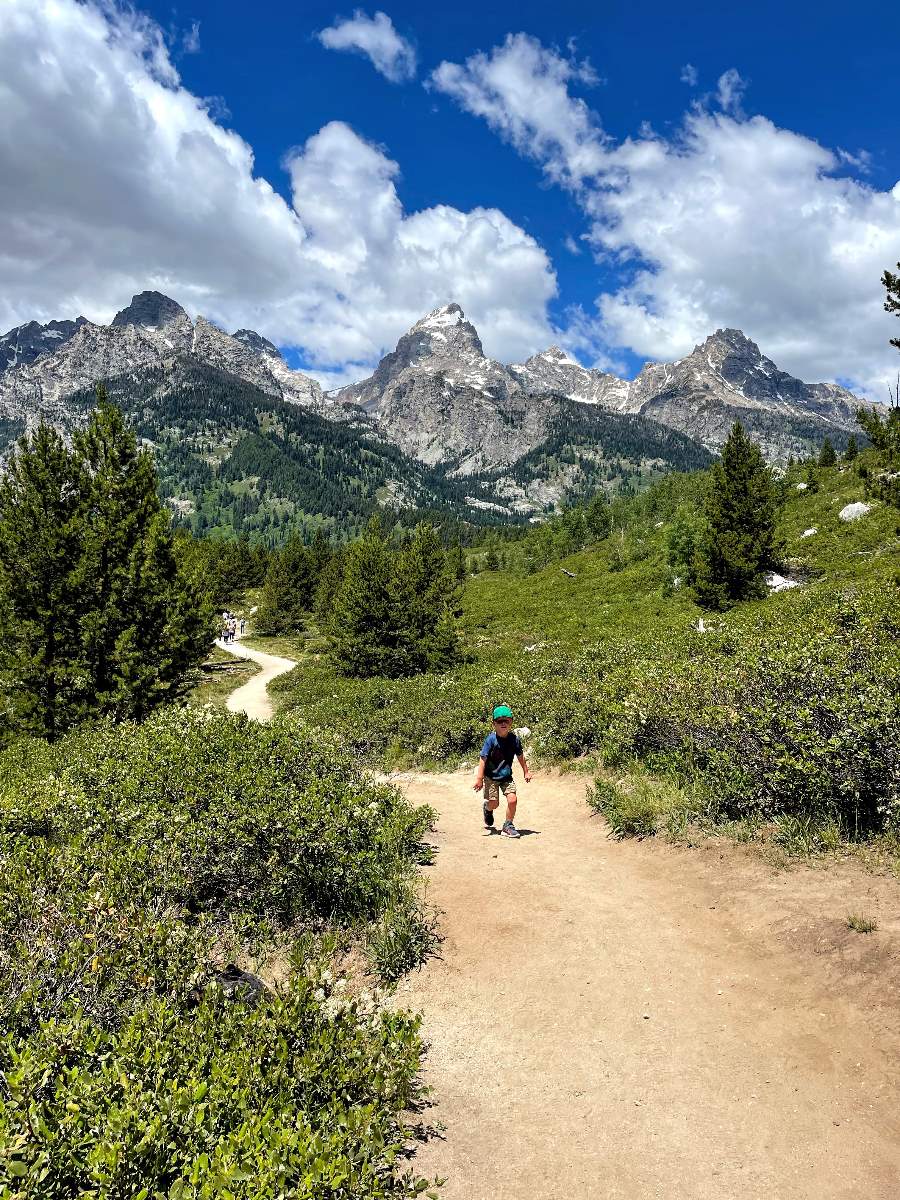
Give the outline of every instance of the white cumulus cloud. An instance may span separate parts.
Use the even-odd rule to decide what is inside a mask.
[[[597,78],[590,65],[545,48],[536,38],[521,33],[508,35],[503,45],[493,49],[490,54],[477,53],[461,65],[443,61],[430,77],[431,87],[452,97],[466,110],[485,119],[491,127],[520,151],[538,160],[552,179],[574,188],[602,167],[608,139],[587,104],[569,94],[570,83],[593,84]]]
[[[740,108],[745,82],[733,68],[720,76],[716,97],[688,112],[679,131],[665,138],[645,127],[618,145],[602,133],[599,117],[568,89],[574,78],[569,60],[523,35],[514,35],[488,54],[474,55],[463,65],[442,64],[434,82],[467,110],[481,116],[519,151],[537,160],[553,179],[576,190],[589,223],[589,236],[600,263],[621,270],[622,283],[599,294],[592,320],[579,313],[572,325],[572,342],[602,362],[622,347],[651,359],[679,358],[717,327],[739,327],[781,366],[807,380],[848,380],[866,394],[883,397],[896,362],[888,342],[893,322],[882,310],[881,272],[900,256],[900,185],[883,192],[846,173],[850,159],[759,115],[747,120]],[[549,87],[552,100],[549,113],[522,100]]]
[[[389,16],[378,10],[371,19],[362,10],[356,10],[352,18],[337,21],[331,26],[320,31],[317,36],[320,42],[329,49],[354,52],[369,58],[376,69],[390,81],[396,83],[407,82],[415,77],[417,66],[416,52],[411,43],[397,32]]]
[[[697,69],[694,65],[687,63],[682,68],[680,76],[680,81],[692,87],[697,85],[699,79],[699,75]]]
[[[228,328],[251,327],[281,344],[295,346],[324,374],[340,381],[363,375],[412,323],[431,308],[456,299],[479,328],[488,353],[511,361],[552,341],[546,306],[557,290],[553,267],[537,242],[495,208],[463,211],[444,205],[406,213],[396,192],[397,164],[342,123],[330,123],[286,157],[292,204],[255,173],[253,150],[239,135],[218,125],[207,105],[182,86],[158,26],[130,10],[76,0],[4,0],[0,30],[0,331],[27,320],[77,315],[105,322],[138,291],[154,287]]]

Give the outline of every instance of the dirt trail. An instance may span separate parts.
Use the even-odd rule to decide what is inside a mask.
[[[256,662],[262,669],[246,683],[233,691],[227,698],[226,705],[229,711],[236,713],[244,713],[252,719],[262,722],[271,720],[274,710],[267,691],[268,685],[274,678],[291,670],[297,664],[294,660],[264,653],[245,646],[239,641],[227,643],[217,638],[215,645],[236,657]]]
[[[900,889],[897,882],[848,869],[778,871],[734,847],[682,850],[655,841],[615,843],[583,803],[583,782],[545,777],[520,787],[520,829],[531,832],[516,842],[485,832],[469,774],[398,779],[413,800],[431,802],[440,812],[437,864],[428,870],[430,899],[443,910],[443,955],[401,986],[399,1003],[424,1010],[424,1035],[431,1044],[427,1074],[446,1135],[427,1144],[416,1157],[419,1171],[447,1176],[444,1200],[652,1200],[896,1200],[900,1195],[900,1121],[898,1117]],[[845,925],[851,910],[878,918],[879,932],[860,936]]]

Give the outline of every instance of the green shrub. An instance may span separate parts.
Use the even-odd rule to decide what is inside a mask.
[[[177,1014],[161,999],[150,999],[114,1030],[103,1029],[77,1011],[41,1026],[25,1041],[8,1035],[0,1044],[6,1086],[0,1104],[0,1191],[11,1200],[95,1197],[233,1197],[360,1198],[418,1195],[418,1185],[400,1165],[407,1133],[400,1114],[415,1104],[420,1094],[415,1079],[420,1052],[416,1019],[382,1011],[313,979],[296,977],[284,996],[267,996],[254,1006],[208,991],[188,1014]]]
[[[588,804],[605,817],[613,835],[618,838],[652,836],[657,833],[662,823],[672,815],[675,809],[676,798],[672,788],[663,781],[637,776],[614,785],[598,777],[587,793]]]
[[[144,1197],[339,1197],[343,1200],[417,1195],[427,1186],[403,1167],[408,1111],[418,1105],[419,1022],[353,992],[329,970],[337,939],[375,945],[372,961],[393,979],[417,964],[434,943],[433,920],[416,891],[417,866],[429,854],[421,839],[433,816],[349,763],[341,746],[292,721],[268,728],[204,710],[162,712],[146,723],[87,727],[54,745],[24,741],[0,757],[0,1069],[0,1194],[9,1200]],[[291,963],[282,983],[234,992],[224,985],[226,961],[269,962],[278,954]]]

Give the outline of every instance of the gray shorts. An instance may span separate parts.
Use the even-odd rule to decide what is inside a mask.
[[[499,795],[501,791],[505,797],[510,794],[517,796],[516,782],[512,777],[501,781],[486,779],[484,781],[484,791],[485,799],[489,802],[495,799],[499,801]]]

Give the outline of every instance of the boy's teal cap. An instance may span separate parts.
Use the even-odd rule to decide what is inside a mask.
[[[493,710],[492,716],[494,720],[502,718],[511,718],[512,714],[511,709],[506,705],[498,705]]]

